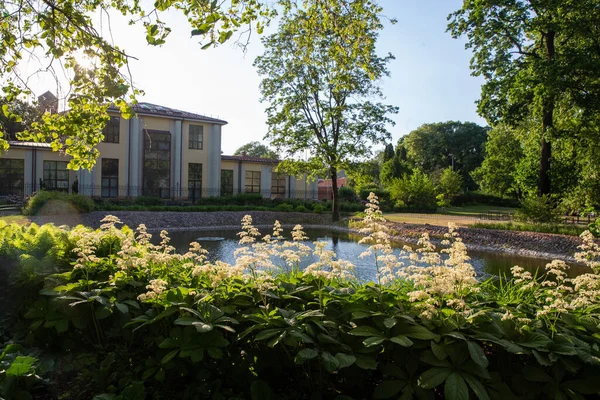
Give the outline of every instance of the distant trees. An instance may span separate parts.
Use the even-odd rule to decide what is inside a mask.
[[[238,148],[234,153],[234,155],[242,155],[244,154],[251,157],[257,157],[274,159],[278,159],[280,158],[279,154],[278,154],[267,146],[257,141],[252,141]]]

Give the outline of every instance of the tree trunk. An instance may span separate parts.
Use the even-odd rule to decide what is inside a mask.
[[[538,194],[539,196],[551,193],[550,170],[551,146],[548,136],[548,132],[553,128],[554,96],[550,93],[544,100],[542,106],[542,129],[541,152],[540,166],[538,188]],[[547,60],[553,60],[555,53],[555,32],[550,30],[545,35],[546,40]]]
[[[340,217],[340,204],[339,193],[337,185],[337,169],[334,167],[330,167],[330,171],[332,186],[332,222],[339,221]]]

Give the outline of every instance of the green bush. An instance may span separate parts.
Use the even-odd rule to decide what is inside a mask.
[[[166,200],[159,197],[147,196],[137,196],[139,197],[135,197],[134,202],[136,205],[147,206],[157,206],[164,205],[165,201]],[[119,204],[122,204],[121,200]]]
[[[475,282],[461,242],[455,242],[450,264],[436,265],[404,280],[397,278],[399,264],[373,265],[389,282],[361,283],[343,274],[347,266],[325,251],[310,272],[293,268],[272,275],[259,268],[265,244],[249,247],[242,267],[204,263],[201,251],[183,256],[173,255],[166,245],[149,246],[143,230],[134,238],[131,230],[112,227],[94,231],[81,227],[68,232],[63,242],[72,247],[76,242],[85,248],[67,271],[51,275],[25,314],[27,342],[45,351],[38,357],[56,357],[51,373],[44,376],[58,398],[157,399],[161,398],[282,399],[379,399],[396,398],[499,399],[595,398],[600,392],[600,351],[597,345],[600,334],[599,293],[587,291],[575,292],[552,285],[559,276],[563,286],[576,284],[557,273],[567,266],[554,262],[547,271],[557,277],[528,277],[516,268],[514,277]],[[26,228],[12,225],[0,231],[6,254],[19,254],[10,250],[28,233]],[[19,359],[20,369],[37,375],[39,368],[34,359]],[[586,279],[589,284],[600,285],[596,273]],[[48,225],[47,230],[58,230],[56,238],[66,231]],[[10,366],[7,362],[2,373],[9,375]],[[433,260],[429,250],[422,259]],[[421,251],[411,255],[420,259]]]
[[[392,184],[389,189],[391,198],[396,208],[403,209],[413,209],[422,210],[426,209],[435,210],[437,207],[437,202],[435,188],[430,178],[423,172],[419,170],[415,170],[411,176],[406,175],[402,178],[394,179]]]
[[[291,212],[294,210],[294,206],[290,204],[284,203],[278,205],[274,208],[278,211],[287,212]]]
[[[523,222],[540,223],[549,224],[561,222],[560,212],[551,197],[547,195],[541,196],[530,196],[523,199],[520,207],[515,213],[515,220]]]
[[[325,211],[325,207],[321,204],[315,204],[313,208],[313,212],[319,214],[324,212]]]
[[[24,215],[36,215],[40,214],[49,215],[62,214],[83,213],[87,213],[94,210],[94,203],[89,197],[77,194],[71,194],[62,192],[41,190],[29,199],[23,209]]]
[[[299,206],[295,207],[294,211],[299,212],[308,212],[308,209],[303,205],[297,205]]]
[[[338,194],[341,201],[348,202],[354,202],[358,200],[358,197],[355,191],[351,188],[347,186],[343,186],[338,189]]]
[[[472,228],[477,228],[501,230],[518,231],[531,232],[548,233],[574,236],[578,236],[586,230],[586,228],[577,225],[555,224],[526,223],[518,222],[501,222],[497,223],[493,222],[485,223],[479,222],[468,226]]]
[[[589,224],[588,228],[593,235],[597,238],[600,238],[600,218],[597,218],[595,221]]]
[[[452,203],[456,205],[482,204],[491,205],[501,207],[519,207],[519,202],[515,198],[501,197],[493,195],[483,193],[475,191],[467,191],[455,197]]]

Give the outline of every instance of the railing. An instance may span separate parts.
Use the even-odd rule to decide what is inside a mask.
[[[72,184],[67,188],[58,189],[40,188],[40,185],[4,185],[0,182],[0,197],[9,197],[22,199],[31,195],[42,189],[50,191],[60,191],[84,195],[96,199],[113,199],[117,200],[132,199],[143,196],[157,199],[190,202],[194,203],[204,198],[234,196],[240,194],[255,194],[268,199],[285,199],[316,200],[319,193],[315,190],[293,190],[282,193],[264,189],[259,192],[247,192],[235,190],[224,191],[220,188],[201,188],[201,189],[178,186],[171,187],[153,186],[152,187],[127,185],[112,186]]]

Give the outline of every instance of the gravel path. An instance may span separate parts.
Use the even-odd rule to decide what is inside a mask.
[[[331,226],[329,214],[263,211],[219,212],[203,212],[191,213],[185,212],[98,211],[87,214],[75,215],[62,215],[30,217],[32,221],[40,224],[51,222],[56,224],[73,226],[79,224],[95,227],[99,227],[101,219],[108,214],[114,215],[133,229],[143,222],[152,231],[164,229],[169,231],[184,230],[209,230],[217,228],[239,228],[242,217],[247,214],[252,215],[254,225],[261,228],[272,227],[273,221],[278,220],[286,227],[301,223],[305,228],[322,226],[338,230],[348,230],[342,226]],[[573,255],[582,241],[577,237],[551,234],[468,228],[458,228],[459,233],[469,250],[493,251],[532,257],[559,259],[574,262]],[[389,222],[393,235],[399,240],[416,243],[421,234],[427,232],[438,243],[448,228],[426,224],[414,224]]]

